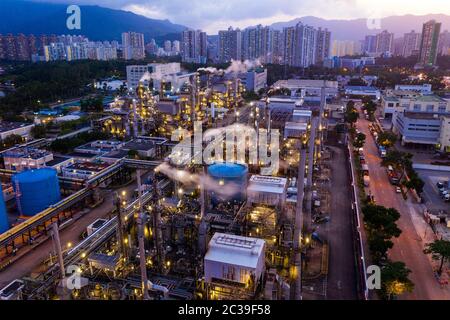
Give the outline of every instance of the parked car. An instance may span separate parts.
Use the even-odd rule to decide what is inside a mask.
[[[402,193],[402,191],[400,187],[398,185],[395,190],[396,190],[396,193]]]
[[[436,185],[439,190],[444,189],[449,186],[448,181],[438,181]]]

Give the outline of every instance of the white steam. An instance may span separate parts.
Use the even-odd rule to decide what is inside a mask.
[[[240,192],[240,188],[237,184],[228,182],[222,184],[213,179],[209,176],[204,174],[194,174],[184,170],[180,170],[173,167],[166,163],[163,163],[154,170],[164,174],[171,179],[179,182],[186,186],[194,187],[203,186],[205,190],[212,191],[218,195],[222,197],[230,198]]]

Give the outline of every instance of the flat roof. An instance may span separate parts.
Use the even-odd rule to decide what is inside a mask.
[[[128,151],[124,150],[116,150],[112,151],[102,155],[101,158],[105,158],[120,159],[124,158],[128,156]]]
[[[71,159],[70,157],[65,157],[55,156],[54,155],[53,160],[46,162],[46,166],[54,166],[64,162]]]
[[[206,261],[212,261],[234,265],[237,265],[246,267],[256,269],[259,259],[264,253],[265,241],[261,239],[221,233],[215,233],[209,243],[209,247],[204,259]]]
[[[436,113],[418,112],[404,112],[404,116],[407,118],[418,119],[425,119],[438,120],[440,119],[440,115]]]
[[[4,153],[4,157],[18,158],[39,159],[47,156],[52,155],[52,153],[46,150],[29,147],[20,147],[20,146],[13,149],[9,150]]]
[[[249,181],[249,185],[246,191],[255,192],[265,192],[270,193],[283,194],[285,191],[287,183],[287,178],[266,176],[253,175]]]
[[[285,127],[285,129],[296,130],[303,131],[307,131],[307,125],[306,123],[292,122],[286,122]]]
[[[379,89],[375,87],[365,86],[345,86],[345,90],[363,91],[378,92],[379,90]]]
[[[65,169],[76,170],[80,170],[94,172],[99,172],[105,169],[111,165],[107,163],[83,162],[76,162],[66,167]]]
[[[1,133],[6,132],[20,128],[31,126],[34,126],[34,124],[30,123],[14,122],[0,121],[0,131]]]
[[[152,141],[150,141],[142,139],[137,139],[139,140],[133,140],[125,143],[125,145],[121,148],[131,150],[141,150],[145,151],[153,149],[155,147],[155,143]]]

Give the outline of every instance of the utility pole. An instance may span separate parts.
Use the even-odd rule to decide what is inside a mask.
[[[146,265],[145,247],[144,240],[144,216],[142,200],[142,195],[141,174],[141,170],[138,169],[136,174],[138,187],[139,211],[137,220],[138,228],[138,240],[140,259],[141,283],[142,283],[143,297],[144,300],[149,300],[148,287],[148,281]]]

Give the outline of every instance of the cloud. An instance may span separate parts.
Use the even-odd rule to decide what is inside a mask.
[[[59,0],[34,0],[34,1],[63,3],[92,4],[118,9],[128,10],[152,18],[165,19],[194,28],[202,29],[210,33],[215,33],[219,30],[232,26],[242,28],[260,23],[266,25],[275,22],[285,21],[304,16],[312,15],[323,18],[334,19],[364,18],[397,14],[407,14],[450,13],[450,5],[448,1],[436,0],[379,0],[375,1],[371,0],[188,0]]]

